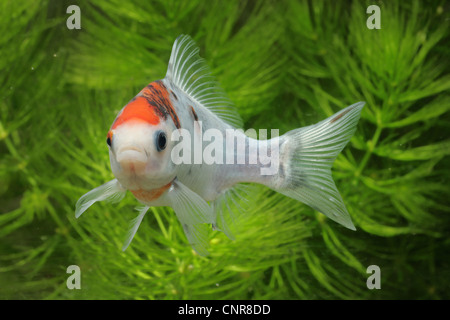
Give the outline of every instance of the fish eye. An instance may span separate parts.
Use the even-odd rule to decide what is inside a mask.
[[[162,131],[158,131],[156,134],[156,147],[158,152],[159,152],[165,149],[167,144],[167,140],[166,133]]]
[[[112,141],[112,131],[109,131],[107,135],[106,143],[107,143],[109,147],[111,147]]]

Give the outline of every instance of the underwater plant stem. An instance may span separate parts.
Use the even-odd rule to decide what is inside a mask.
[[[374,150],[382,131],[382,127],[379,123],[372,139],[367,143],[368,147],[368,148],[355,174],[356,177],[359,177],[370,159],[371,155],[373,154],[373,150]]]
[[[19,164],[17,167],[24,172],[26,177],[27,177],[28,182],[35,188],[37,188],[37,184],[35,180],[29,173],[24,164],[23,157],[21,157],[19,153],[15,147],[13,142],[9,140],[11,139],[7,135],[4,140],[10,154],[15,158],[16,158]]]
[[[59,228],[58,233],[59,233],[63,235],[67,238],[69,237],[69,231],[67,227],[62,221],[54,209],[50,204],[47,204],[46,207],[51,216]]]
[[[165,238],[169,238],[168,232],[167,232],[166,228],[165,228],[160,216],[158,212],[156,211],[155,210],[154,215],[161,230]]]

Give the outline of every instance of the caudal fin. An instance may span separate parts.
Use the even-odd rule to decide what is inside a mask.
[[[332,178],[331,173],[331,168],[335,159],[353,135],[360,117],[360,114],[365,102],[359,102],[344,109],[330,117],[314,125],[290,131],[283,136],[285,140],[281,155],[283,163],[283,182],[277,191],[281,193],[304,203],[335,221],[352,230],[356,229]]]

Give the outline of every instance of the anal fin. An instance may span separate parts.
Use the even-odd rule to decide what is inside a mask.
[[[239,184],[227,190],[218,197],[213,203],[214,214],[213,229],[223,232],[230,240],[236,240],[230,228],[230,224],[235,226],[241,212],[244,211],[241,205],[242,201],[247,201],[247,199],[240,194],[243,193],[247,193],[247,185]]]

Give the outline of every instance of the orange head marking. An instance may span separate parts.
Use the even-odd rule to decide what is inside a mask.
[[[170,97],[169,92],[166,87],[162,81],[157,81],[150,83],[147,87],[142,90],[140,94],[145,97],[151,106],[154,107],[156,113],[160,114],[163,119],[167,119],[167,116],[170,116],[177,129],[181,127],[180,121]]]
[[[157,199],[168,189],[169,189],[172,184],[172,182],[167,183],[169,184],[163,186],[160,188],[153,189],[148,191],[140,189],[138,190],[130,190],[137,199],[143,201],[152,201]]]
[[[127,104],[118,117],[117,117],[112,126],[111,129],[114,129],[120,125],[130,120],[137,121],[142,121],[154,125],[158,124],[160,121],[160,119],[145,97],[139,96],[134,99],[134,100]]]

